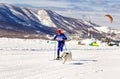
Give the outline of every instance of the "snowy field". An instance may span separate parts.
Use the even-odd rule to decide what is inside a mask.
[[[94,47],[90,46],[84,46],[76,45],[78,44],[74,41],[75,42],[67,42],[66,44],[66,48],[72,52],[73,56],[72,61],[69,61],[64,64],[62,64],[62,60],[60,61],[54,60],[54,56],[56,43],[52,41],[53,42],[49,41],[36,39],[31,40],[21,39],[16,39],[0,38],[0,79],[120,79],[120,47],[114,46],[113,47],[105,46]]]

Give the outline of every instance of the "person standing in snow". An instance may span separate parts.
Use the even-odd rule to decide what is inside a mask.
[[[58,29],[57,32],[56,37],[55,35],[54,40],[57,40],[58,42],[57,55],[56,61],[57,60],[61,59],[60,58],[60,52],[64,51],[63,50],[64,44],[65,44],[65,40],[67,40],[67,37],[62,33],[60,29]]]

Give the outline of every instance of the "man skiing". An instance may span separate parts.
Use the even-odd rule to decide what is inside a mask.
[[[54,40],[57,40],[58,42],[57,57],[56,60],[59,60],[60,58],[60,52],[64,51],[63,50],[63,47],[65,43],[65,40],[67,40],[67,37],[62,33],[60,29],[58,29],[57,32],[56,37],[55,35]]]

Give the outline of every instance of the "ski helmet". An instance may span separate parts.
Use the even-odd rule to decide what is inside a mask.
[[[61,29],[58,29],[57,32],[59,34],[61,34]]]

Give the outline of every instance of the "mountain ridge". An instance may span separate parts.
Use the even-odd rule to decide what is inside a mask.
[[[101,35],[100,32],[96,29],[93,27],[99,27],[99,25],[92,23],[89,21],[84,20],[80,19],[70,18],[72,17],[66,17],[59,14],[50,10],[42,9],[32,9],[20,7],[18,7],[8,4],[0,4],[0,28],[5,30],[8,31],[8,30],[12,31],[16,33],[16,32],[24,34],[36,34],[45,36],[46,35],[52,35],[56,34],[56,30],[59,28],[63,30],[64,33],[71,34],[87,34],[88,30],[88,28],[91,28],[91,33],[95,35],[96,36],[102,37],[102,33]]]

